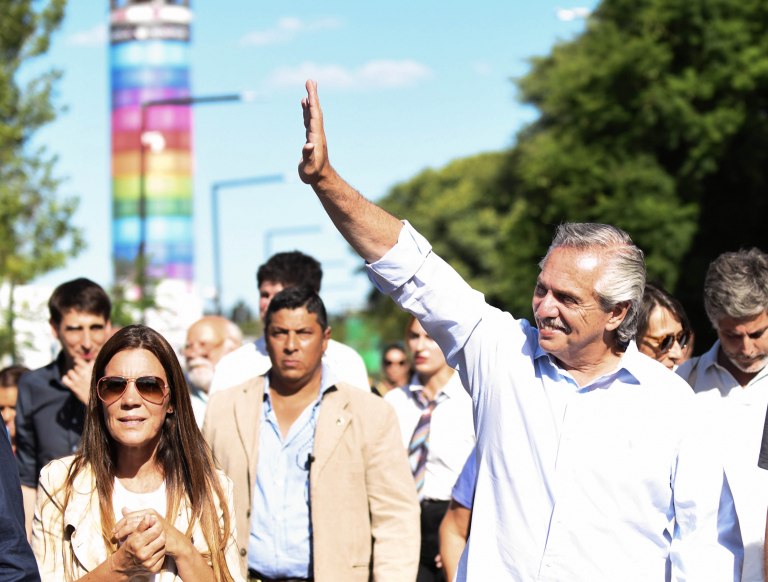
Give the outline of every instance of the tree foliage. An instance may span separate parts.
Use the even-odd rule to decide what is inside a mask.
[[[517,81],[522,101],[538,109],[537,119],[518,133],[516,146],[509,152],[483,155],[457,161],[440,170],[430,170],[393,189],[381,203],[396,215],[409,218],[431,241],[436,250],[492,302],[526,316],[537,264],[548,246],[554,227],[562,221],[609,222],[627,230],[646,254],[649,276],[677,293],[692,313],[700,338],[710,330],[701,306],[703,276],[708,263],[721,252],[747,246],[768,248],[766,171],[768,152],[768,2],[754,0],[603,0],[587,21],[584,33],[555,45],[548,55],[532,59],[530,72]]]
[[[54,89],[61,72],[49,69],[22,83],[24,68],[48,50],[52,33],[59,27],[64,14],[64,0],[50,0],[44,3],[27,0],[0,0],[0,151],[0,281],[9,283],[11,289],[64,264],[67,258],[79,252],[83,246],[82,234],[69,223],[78,204],[75,198],[60,199],[55,195],[61,181],[55,174],[56,158],[43,147],[34,146],[33,139],[38,129],[55,119]],[[14,306],[11,300],[6,313],[6,329],[0,341],[0,351],[14,355],[13,326]]]

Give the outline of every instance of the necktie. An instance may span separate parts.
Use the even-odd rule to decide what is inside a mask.
[[[416,400],[422,410],[422,414],[417,423],[410,441],[408,452],[417,492],[421,499],[421,491],[423,487],[426,471],[426,465],[428,453],[431,416],[437,404],[437,400],[429,400],[420,391],[415,393]]]

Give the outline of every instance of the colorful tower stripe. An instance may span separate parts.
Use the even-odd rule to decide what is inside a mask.
[[[110,4],[112,129],[113,252],[116,282],[136,281],[136,260],[141,240],[140,199],[143,165],[146,218],[146,246],[147,274],[154,278],[193,281],[193,266],[192,114],[190,105],[151,105],[160,100],[184,98],[190,96],[189,53],[189,24],[192,18],[188,2],[171,1],[152,3],[128,0],[112,0]]]

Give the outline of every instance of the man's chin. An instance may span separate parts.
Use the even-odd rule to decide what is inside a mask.
[[[756,374],[763,370],[768,364],[768,357],[764,357],[750,362],[746,362],[732,359],[730,360],[733,365],[742,372],[748,374]]]

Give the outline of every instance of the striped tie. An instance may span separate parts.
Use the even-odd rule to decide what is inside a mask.
[[[415,392],[416,400],[423,412],[415,428],[409,444],[408,452],[417,492],[420,498],[425,479],[429,442],[431,416],[433,411],[437,404],[437,400],[430,401],[420,392]]]

